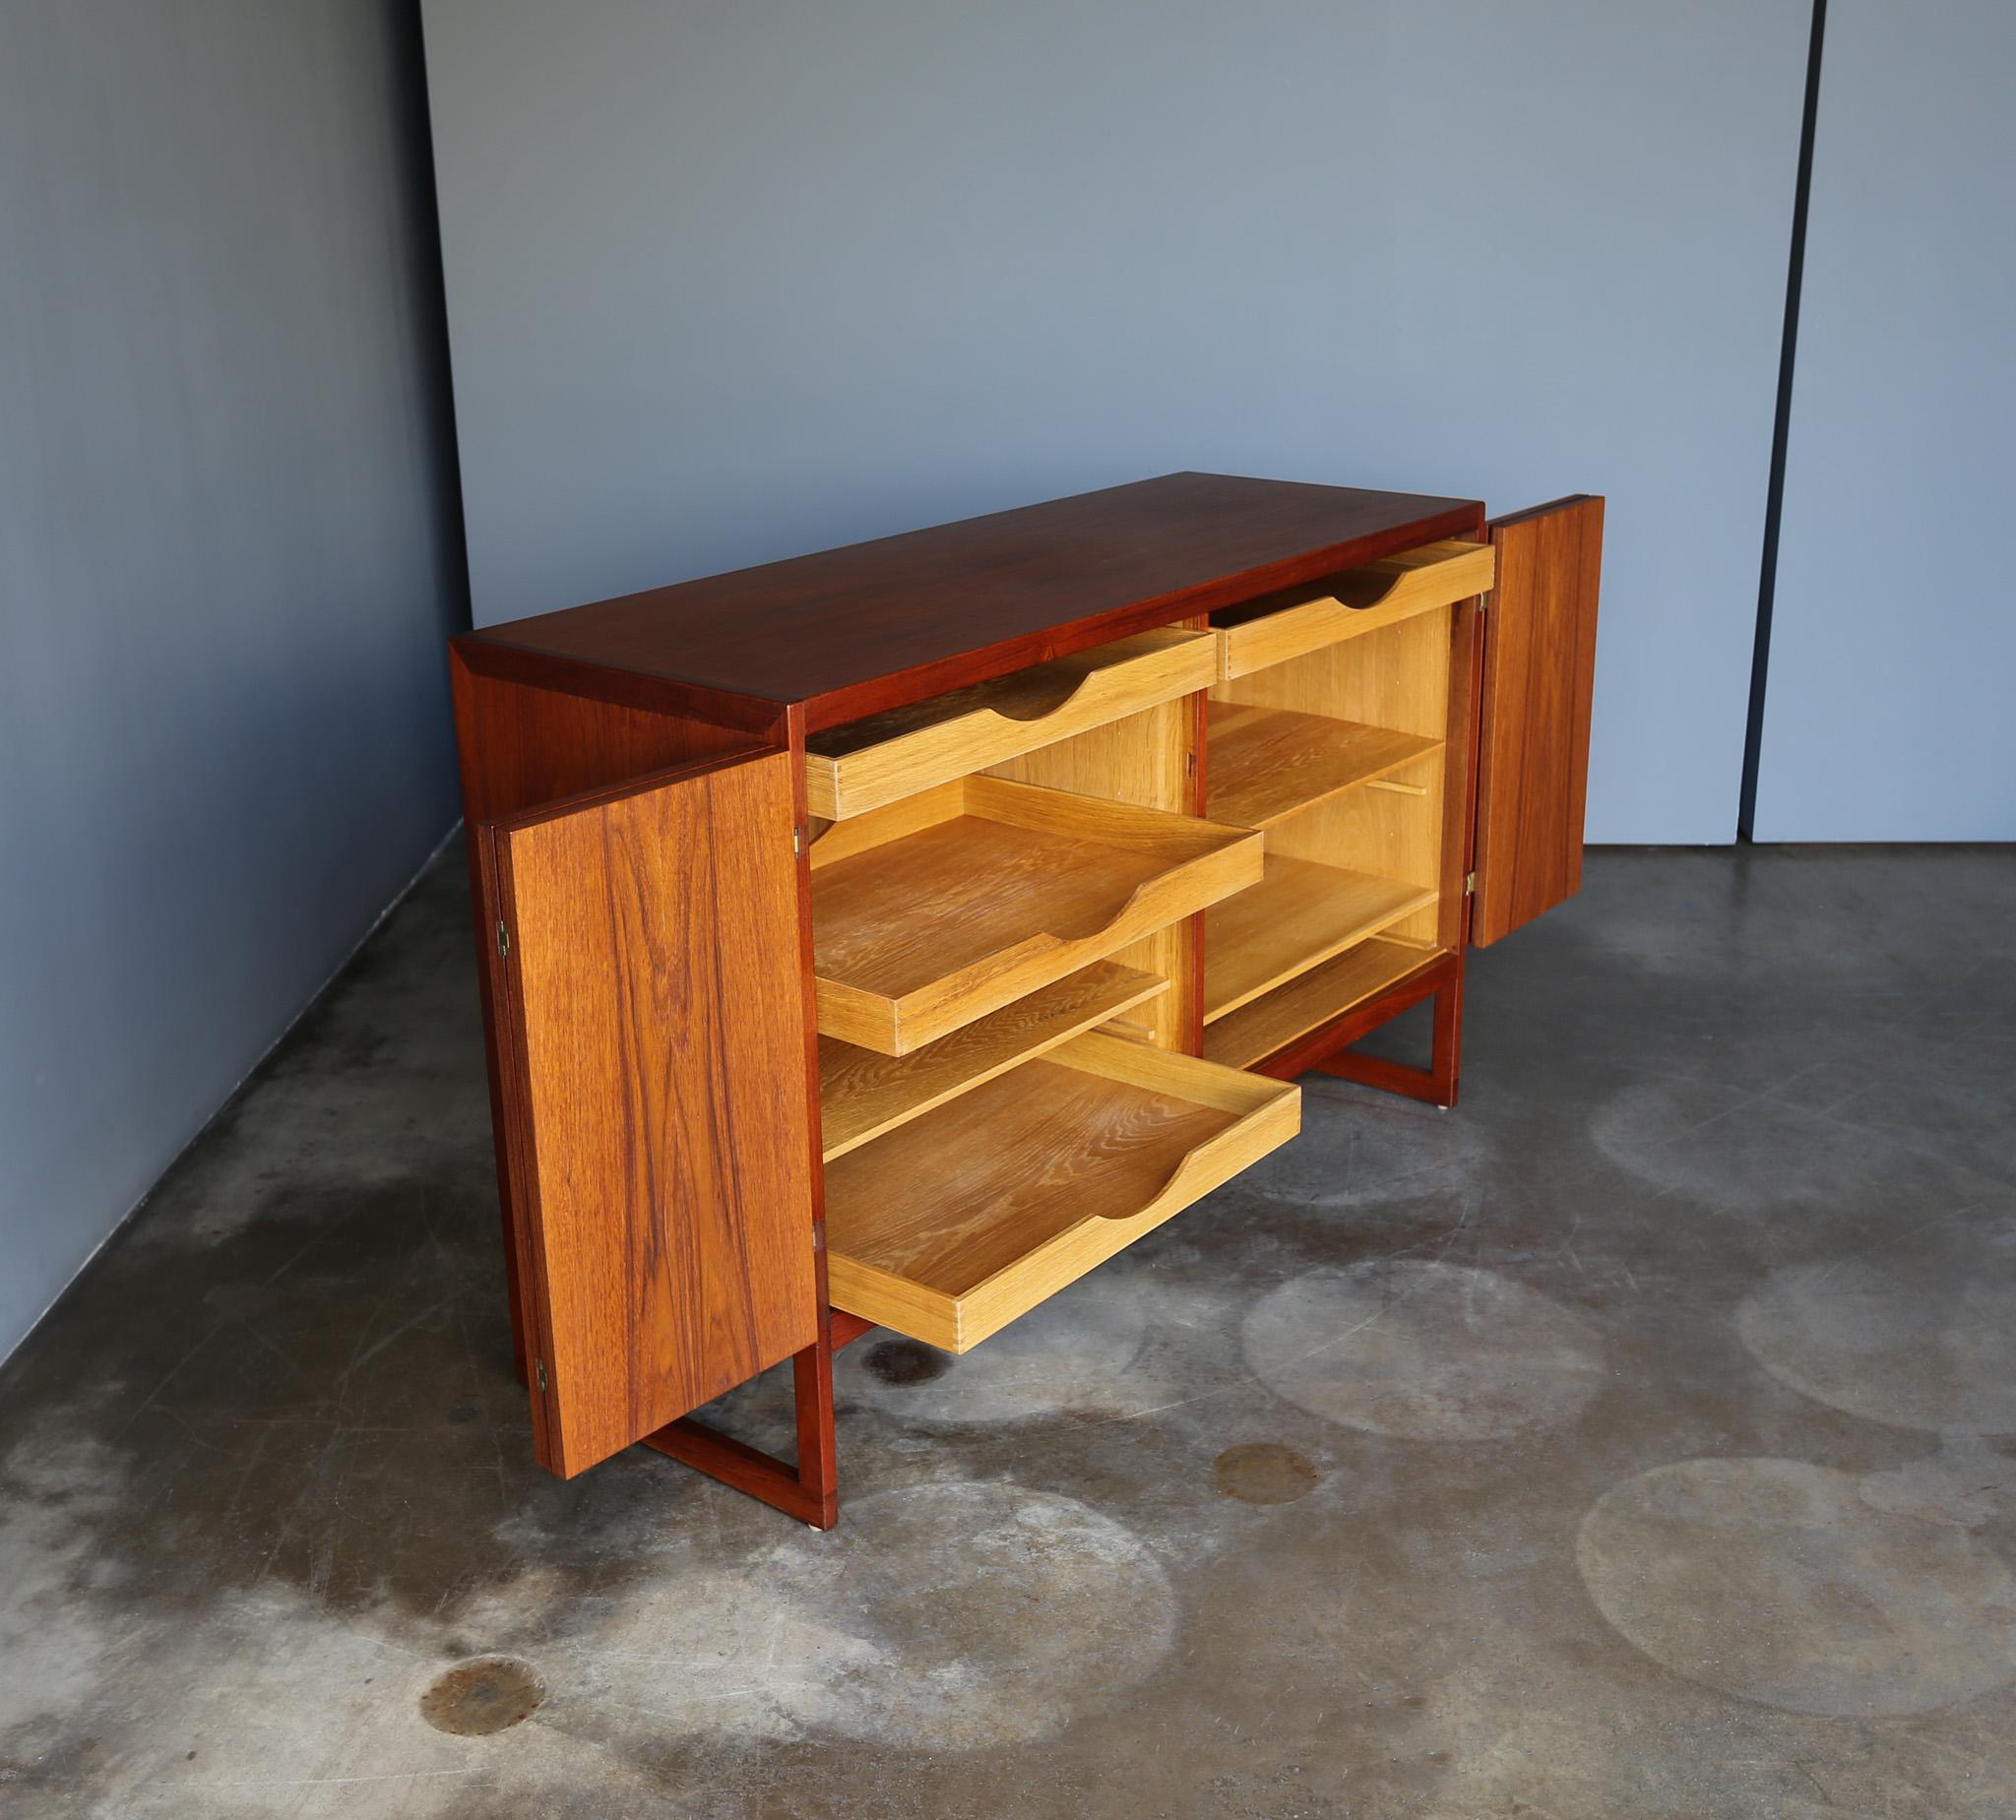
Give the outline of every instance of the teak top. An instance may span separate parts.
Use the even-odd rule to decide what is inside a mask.
[[[778,704],[805,704],[808,730],[1356,565],[1418,542],[1480,531],[1483,508],[1471,501],[1186,471],[526,618],[470,634],[457,642],[474,661],[518,652]]]

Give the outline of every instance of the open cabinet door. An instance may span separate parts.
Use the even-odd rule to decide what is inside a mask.
[[[1604,510],[1601,496],[1578,495],[1490,523],[1498,578],[1484,614],[1474,894],[1470,939],[1477,946],[1490,944],[1575,894],[1580,887]]]
[[[569,1477],[814,1342],[816,1327],[807,995],[802,971],[790,758],[784,752],[711,762],[479,828],[500,923],[492,957],[519,1275],[533,1351],[531,1393],[538,1460]]]

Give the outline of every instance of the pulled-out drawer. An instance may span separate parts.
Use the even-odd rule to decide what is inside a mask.
[[[1210,687],[1216,675],[1216,651],[1211,633],[1162,628],[1074,654],[813,734],[807,749],[807,804],[813,816],[843,820],[1169,700]]]
[[[1283,591],[1214,612],[1210,618],[1217,647],[1219,681],[1235,678],[1490,590],[1496,577],[1493,545],[1446,539],[1406,551],[1294,590]]]
[[[1264,838],[1256,832],[1168,812],[983,776],[960,779],[852,822],[835,823],[813,843],[810,863],[818,1027],[821,1034],[888,1055],[906,1055],[1170,923],[1261,881]]]
[[[826,1229],[831,1304],[938,1348],[964,1352],[1297,1134],[1300,1121],[1299,1088],[1121,1038],[1092,1034],[1075,1039],[827,1164]]]

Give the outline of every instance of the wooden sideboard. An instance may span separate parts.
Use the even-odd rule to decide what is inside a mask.
[[[642,1441],[823,1529],[837,1520],[832,1353],[877,1325],[955,1351],[974,1346],[1294,1135],[1308,1068],[1451,1105],[1456,1098],[1465,956],[1570,896],[1579,883],[1603,501],[1581,496],[1491,523],[1474,502],[1186,472],[486,628],[453,641],[453,669],[515,1343],[539,1461],[565,1476]],[[797,1460],[779,1462],[692,1419],[690,1412],[786,1358],[795,1365]],[[1432,1060],[1420,1070],[1350,1052],[1367,1031],[1431,997]]]

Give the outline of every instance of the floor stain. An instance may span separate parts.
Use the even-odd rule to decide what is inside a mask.
[[[1247,1503],[1261,1506],[1291,1503],[1306,1495],[1320,1480],[1320,1474],[1303,1454],[1284,1444],[1265,1442],[1235,1445],[1219,1453],[1213,1467],[1214,1482],[1222,1493]]]
[[[1977,1536],[1946,1521],[1871,1506],[1857,1475],[1785,1458],[1698,1459],[1657,1468],[1624,1481],[1601,1498],[1580,1527],[1576,1560],[1603,1615],[1645,1654],[1691,1680],[1792,1712],[1843,1718],[1922,1714],[2016,1682],[2016,1638],[1989,1614],[2016,1601],[2016,1578]]]
[[[545,1687],[530,1664],[514,1658],[486,1658],[461,1663],[439,1676],[420,1697],[419,1708],[427,1723],[438,1730],[461,1736],[486,1736],[505,1730],[527,1719],[545,1700]]]
[[[1752,1354],[1781,1381],[1823,1404],[1875,1421],[1928,1431],[2005,1434],[2016,1430],[2016,1216],[1981,1212],[1928,1224],[1865,1257],[1781,1269],[1743,1300],[1736,1317],[1737,1331]]]
[[[1244,1323],[1244,1349],[1255,1375],[1298,1407],[1348,1427],[1431,1442],[1479,1442],[1562,1423],[1579,1412],[1601,1386],[1605,1372],[1600,1337],[1583,1321],[1552,1300],[1499,1273],[1429,1261],[1380,1260],[1341,1270],[1321,1269],[1296,1277],[1254,1304]]]
[[[878,1343],[865,1355],[864,1365],[881,1383],[894,1387],[909,1387],[929,1383],[943,1376],[950,1366],[951,1359],[941,1351],[907,1339]]]

